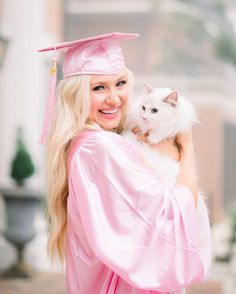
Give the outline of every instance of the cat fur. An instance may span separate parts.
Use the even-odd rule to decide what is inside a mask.
[[[159,176],[168,182],[174,184],[180,171],[179,162],[174,160],[167,156],[155,151],[146,143],[138,141],[136,136],[132,131],[133,127],[138,127],[143,134],[149,133],[148,139],[150,143],[155,144],[167,138],[174,137],[178,134],[190,130],[194,123],[198,121],[195,109],[191,103],[185,98],[181,96],[175,91],[170,88],[154,88],[146,84],[146,94],[134,103],[127,113],[127,120],[122,135],[132,141],[138,149],[141,156],[147,165]],[[152,113],[152,109],[157,108],[157,113]],[[143,109],[145,106],[145,112]]]

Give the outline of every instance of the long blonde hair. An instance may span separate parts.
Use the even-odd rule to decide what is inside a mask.
[[[98,125],[87,120],[90,112],[90,80],[91,76],[87,75],[78,75],[61,80],[58,85],[57,92],[57,100],[51,129],[46,144],[46,173],[48,193],[47,206],[47,220],[49,225],[48,254],[53,262],[57,257],[63,263],[65,255],[67,220],[67,207],[68,187],[67,158],[69,146],[72,139],[85,129],[101,129]],[[126,68],[129,87],[129,102],[133,92],[133,74]],[[124,127],[125,117],[123,117],[119,126],[115,131],[119,134]]]

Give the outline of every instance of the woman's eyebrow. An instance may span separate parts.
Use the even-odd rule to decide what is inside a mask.
[[[102,81],[94,81],[96,82],[92,82],[91,85],[92,86],[98,84],[106,84],[106,82]]]
[[[127,77],[128,76],[124,75],[117,79],[117,81],[118,81],[122,79],[126,79]]]
[[[98,81],[100,80],[92,82],[91,81],[90,87],[93,88],[93,87],[100,86],[100,85],[103,86],[107,84],[107,82],[105,81]]]
[[[100,84],[98,85],[103,85],[108,83],[110,82],[105,81],[101,81],[97,80],[99,81],[95,81],[91,83],[91,86],[97,85]],[[123,79],[126,79],[128,77],[125,75],[123,75],[120,77],[113,81],[115,82],[119,81]]]

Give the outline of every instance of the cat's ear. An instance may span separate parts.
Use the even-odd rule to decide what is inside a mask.
[[[150,94],[154,89],[153,87],[148,84],[149,83],[144,82],[144,85],[146,94]]]
[[[175,91],[174,91],[165,98],[164,99],[163,101],[166,103],[170,104],[171,106],[176,107],[178,99],[178,93]]]

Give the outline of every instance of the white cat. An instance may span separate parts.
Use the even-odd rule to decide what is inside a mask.
[[[138,141],[136,136],[132,132],[133,127],[137,127],[141,130],[143,134],[148,133],[148,139],[150,143],[157,143],[166,138],[175,137],[178,133],[185,132],[191,129],[192,125],[197,122],[197,117],[196,112],[192,104],[182,96],[179,96],[177,92],[169,88],[154,88],[146,84],[145,85],[147,93],[130,108],[127,114],[127,121],[122,135],[134,142],[146,164],[158,174],[162,178],[170,183],[175,183],[179,172],[179,162],[174,160],[169,157],[159,153],[150,148],[148,144]]]
[[[157,143],[168,137],[173,137],[182,132],[186,132],[198,121],[195,109],[190,102],[181,96],[179,96],[177,92],[169,88],[152,88],[151,86],[145,85],[148,93],[136,102],[129,110],[127,114],[127,121],[122,135],[129,139],[136,145],[143,160],[155,173],[169,184],[173,185],[176,183],[180,170],[179,162],[174,160],[171,158],[151,149],[149,145],[143,142],[138,141],[136,135],[131,132],[134,127],[138,127],[144,134],[149,132],[148,140],[152,143]],[[207,207],[202,194],[199,190],[198,196],[197,213],[197,223],[198,227],[197,232],[197,242],[200,247],[206,247],[210,252],[210,246],[211,242],[210,237],[210,226],[206,227],[207,222],[206,218],[207,214]]]

